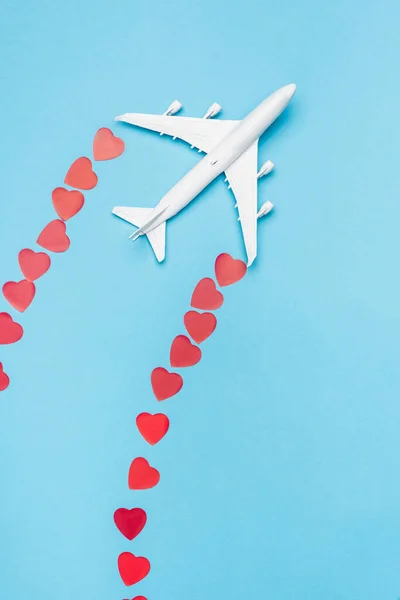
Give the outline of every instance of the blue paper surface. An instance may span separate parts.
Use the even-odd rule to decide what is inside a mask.
[[[69,165],[81,155],[90,156],[93,137],[98,127],[109,127],[126,142],[126,152],[114,161],[94,164],[100,184],[85,196],[85,208],[67,224],[72,247],[64,254],[52,256],[51,270],[37,282],[37,297],[21,317],[1,298],[0,311],[9,311],[26,329],[21,342],[0,349],[0,359],[12,383],[0,396],[1,545],[0,596],[6,600],[128,599],[142,593],[150,600],[275,598],[281,600],[394,600],[400,596],[400,530],[399,219],[399,4],[393,0],[373,4],[359,0],[270,2],[250,0],[187,2],[70,1],[64,4],[41,0],[22,4],[5,2],[0,9],[1,220],[0,225],[1,282],[21,279],[16,256],[23,247],[33,248],[43,226],[55,217],[50,192],[62,184]],[[277,211],[259,225],[259,257],[243,281],[225,290],[216,332],[202,345],[202,362],[186,371],[183,392],[159,405],[152,395],[149,379],[154,366],[168,367],[170,342],[180,332],[193,288],[202,276],[213,276],[214,259],[221,251],[245,258],[233,199],[221,178],[167,226],[167,261],[158,266],[145,239],[131,245],[127,238],[133,228],[110,215],[113,205],[152,206],[199,158],[183,144],[113,123],[113,117],[124,112],[163,112],[175,97],[183,102],[187,116],[201,116],[214,100],[224,105],[224,118],[241,118],[272,91],[293,80],[299,86],[294,102],[261,143],[260,163],[270,157],[276,164],[276,173],[259,183],[259,204],[271,198]],[[126,550],[148,558],[153,566],[148,579],[127,591],[117,572],[117,556]],[[135,430],[136,414],[161,411],[168,413],[172,427],[161,443],[151,449]],[[115,508],[139,506],[148,512],[148,525],[133,543],[122,537],[112,521]],[[162,474],[155,489],[136,493],[127,488],[128,468],[134,457],[145,456]]]

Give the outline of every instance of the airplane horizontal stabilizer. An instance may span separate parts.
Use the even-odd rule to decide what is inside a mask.
[[[134,239],[137,239],[141,233],[141,229],[149,225],[158,218],[162,211],[156,214],[153,218],[149,219],[151,214],[154,213],[154,209],[150,208],[132,207],[114,207],[112,211],[115,215],[132,224],[139,228],[134,234]],[[153,229],[146,234],[158,261],[161,262],[165,259],[165,234],[166,224],[165,222]]]

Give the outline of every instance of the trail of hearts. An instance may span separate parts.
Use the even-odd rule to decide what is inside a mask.
[[[93,171],[91,159],[84,157],[80,157],[72,163],[65,177],[64,184],[76,189],[70,190],[60,187],[55,188],[52,193],[52,200],[53,206],[59,218],[52,221],[46,225],[37,238],[37,244],[46,250],[57,253],[65,252],[70,247],[70,240],[67,235],[65,222],[77,214],[82,208],[84,204],[84,197],[80,190],[91,190],[97,185],[98,177]],[[34,282],[45,274],[51,266],[50,256],[44,252],[38,252],[25,248],[19,252],[18,257],[19,266],[24,278],[20,281],[7,281],[2,287],[3,294],[8,303],[16,310],[22,313],[31,305],[36,293],[36,287]],[[123,140],[117,137],[108,128],[101,128],[96,132],[93,142],[93,156],[95,161],[111,160],[121,155],[125,147]],[[11,315],[5,312],[0,312],[0,345],[11,344],[20,340],[23,335],[23,327],[14,321]],[[4,391],[9,386],[10,380],[8,375],[4,372],[2,363],[0,363],[0,391]]]
[[[52,204],[59,218],[48,223],[37,237],[37,244],[50,252],[61,253],[66,251],[70,245],[65,222],[79,213],[84,204],[84,197],[80,190],[91,190],[98,184],[98,178],[92,167],[91,159],[82,156],[72,163],[63,182],[75,190],[58,187],[52,191]],[[43,276],[51,266],[50,256],[44,252],[38,252],[25,248],[18,253],[19,266],[24,277],[21,281],[8,281],[2,286],[3,295],[12,307],[22,313],[31,305],[36,293],[35,281]],[[168,432],[170,423],[168,417],[162,413],[140,413],[135,420],[138,430],[151,447],[158,444]],[[131,586],[146,578],[152,566],[147,558],[133,555],[129,552],[122,552],[118,558],[118,569],[122,580],[126,586]],[[217,318],[212,313],[189,310],[184,316],[184,324],[188,334],[197,345],[203,342],[216,330]],[[151,373],[151,383],[155,399],[160,402],[172,397],[182,390],[183,379],[181,375],[157,366]],[[154,487],[160,482],[160,474],[144,457],[137,457],[131,463],[128,475],[128,487],[132,490],[146,490]],[[177,335],[171,344],[170,353],[170,364],[172,368],[186,368],[196,364],[202,359],[202,351],[184,335]],[[114,514],[114,522],[119,531],[130,541],[136,538],[146,525],[147,515],[142,508],[118,508]],[[206,311],[214,311],[222,306],[225,297],[217,290],[215,280],[205,277],[196,286],[191,297],[191,307]],[[123,140],[116,138],[108,128],[100,128],[95,135],[93,143],[93,156],[96,161],[111,160],[121,155],[125,147]],[[242,261],[233,259],[229,254],[220,254],[215,261],[215,276],[220,287],[230,285],[242,279],[246,273],[246,266]],[[0,312],[0,345],[13,344],[23,337],[23,328],[8,313]],[[0,361],[0,392],[8,388],[10,380]],[[136,596],[135,600],[147,600],[142,596]]]
[[[167,415],[160,413],[152,414],[144,412],[137,415],[136,422],[139,433],[152,447],[160,442],[169,430],[170,423]],[[143,580],[151,570],[149,559],[124,551],[118,558],[118,568],[121,579],[126,586],[131,586]],[[187,332],[194,342],[200,344],[210,337],[216,328],[217,320],[213,313],[190,310],[184,314],[183,321]],[[183,377],[178,373],[170,372],[163,367],[156,367],[151,374],[151,385],[155,398],[159,402],[169,399],[179,393],[183,386]],[[128,474],[128,487],[132,490],[146,490],[154,487],[160,482],[160,474],[144,457],[136,457],[131,463]],[[195,365],[201,360],[202,352],[186,335],[177,335],[172,342],[170,350],[170,367],[175,368],[185,368]],[[114,514],[114,522],[121,534],[131,541],[137,537],[146,525],[147,515],[143,509],[135,507],[131,509],[119,507]],[[203,278],[195,287],[191,300],[191,307],[205,311],[216,310],[221,307],[224,301],[223,295],[217,288],[215,281],[210,278]],[[234,259],[228,254],[220,254],[215,261],[215,276],[220,287],[231,285],[243,278],[247,269],[243,261]],[[147,600],[142,596],[138,596],[132,600]]]

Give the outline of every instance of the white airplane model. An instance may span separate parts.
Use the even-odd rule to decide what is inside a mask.
[[[296,90],[295,84],[289,84],[279,89],[267,98],[242,120],[211,120],[222,108],[217,104],[212,104],[203,118],[178,117],[172,116],[183,106],[175,100],[163,115],[151,115],[135,113],[127,113],[114,119],[137,126],[182,139],[200,151],[206,153],[205,157],[182,178],[160,201],[155,208],[115,207],[112,213],[138,227],[131,237],[133,241],[143,234],[147,236],[159,262],[165,258],[165,233],[166,221],[175,215],[187,205],[217,177],[224,172],[230,187],[235,195],[249,266],[253,263],[257,253],[257,219],[272,211],[273,205],[269,200],[257,212],[257,179],[269,173],[275,167],[271,161],[266,161],[258,172],[257,166],[259,138],[288,105]]]

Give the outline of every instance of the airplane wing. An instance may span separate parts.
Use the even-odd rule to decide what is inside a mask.
[[[257,174],[258,152],[258,139],[226,170],[226,176],[232,190],[236,199],[239,215],[248,261],[248,267],[253,263],[257,253]]]
[[[124,122],[171,136],[174,138],[179,138],[198,149],[206,153],[210,152],[219,142],[235,128],[240,121],[234,120],[217,120],[200,118],[132,113],[127,113],[116,118],[116,120]]]

